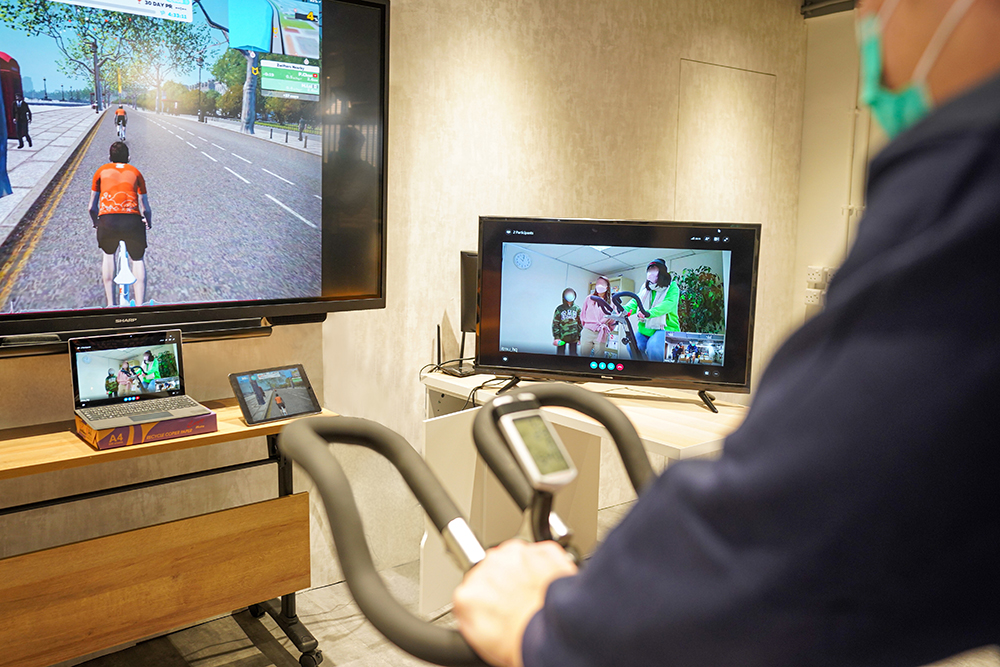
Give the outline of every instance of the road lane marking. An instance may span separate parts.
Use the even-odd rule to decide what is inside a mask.
[[[238,178],[248,184],[250,183],[250,181],[239,174],[232,170],[227,167],[224,167],[225,169]]]
[[[213,146],[222,150],[226,150],[226,149],[214,143],[212,143],[212,147]]]
[[[321,199],[322,201],[322,197],[320,195],[316,195],[314,194],[313,196],[318,199]]]
[[[289,184],[294,186],[296,184],[287,179],[282,177],[275,173],[261,167],[262,171],[263,171]]]
[[[188,130],[183,130],[192,136],[196,136],[193,133]]]
[[[294,211],[286,205],[275,198],[269,194],[265,194],[265,196],[296,217],[311,227],[315,229],[317,228],[317,226]]]
[[[200,151],[200,152],[214,162],[218,162],[218,160],[217,160],[203,151]]]
[[[203,141],[207,142],[208,140],[200,136],[197,136],[198,139]]]
[[[230,153],[234,156],[250,164],[252,164],[253,163],[249,160],[241,156],[234,153]]]
[[[197,149],[198,147],[195,145],[191,143],[186,141],[185,143],[186,143],[193,148]]]

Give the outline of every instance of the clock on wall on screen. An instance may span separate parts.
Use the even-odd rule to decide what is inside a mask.
[[[531,265],[532,261],[530,256],[526,253],[522,252],[519,252],[513,256],[513,262],[516,267],[520,269],[528,269]]]

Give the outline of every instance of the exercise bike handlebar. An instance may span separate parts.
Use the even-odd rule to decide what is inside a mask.
[[[444,666],[485,665],[456,630],[435,626],[409,612],[389,592],[374,565],[354,498],[343,470],[329,448],[330,443],[352,444],[367,447],[387,458],[398,470],[450,547],[460,546],[466,570],[483,558],[483,551],[456,506],[419,454],[398,434],[376,423],[362,419],[342,417],[318,417],[297,420],[285,427],[279,438],[279,450],[302,467],[314,481],[323,500],[346,582],[360,609],[376,628],[392,642],[415,657]]]
[[[612,300],[619,312],[624,312],[625,309],[621,302],[622,297],[631,297],[635,302],[640,313],[646,317],[650,317],[650,314],[642,304],[641,300],[636,293],[628,291],[620,291],[612,294]]]
[[[534,397],[541,406],[558,406],[573,409],[598,421],[606,428],[617,446],[630,480],[636,492],[640,495],[654,479],[655,475],[639,436],[630,420],[620,409],[604,397],[573,385],[561,384],[541,384],[523,389],[514,393],[515,397]],[[473,426],[474,441],[481,456],[518,506],[524,512],[531,504],[534,492],[528,480],[504,442],[495,424],[492,411],[485,405],[476,416]]]

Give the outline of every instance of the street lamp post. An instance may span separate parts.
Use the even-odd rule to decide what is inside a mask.
[[[49,98],[47,94],[47,89],[46,78],[43,78],[43,86],[44,100],[49,100]]]
[[[64,84],[60,84],[61,94],[61,100],[64,101],[65,101],[65,97]]]
[[[198,91],[198,118],[199,122],[204,122],[204,117],[202,105],[202,87],[201,83],[202,79],[202,70],[204,63],[204,57],[199,55],[197,62],[199,70]]]

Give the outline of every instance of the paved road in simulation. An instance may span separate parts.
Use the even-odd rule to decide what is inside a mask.
[[[128,139],[130,162],[145,175],[153,217],[153,227],[148,232],[146,299],[161,303],[293,298],[320,294],[321,157],[179,117],[129,110]],[[78,167],[64,176],[67,182],[57,205],[34,224],[44,226],[36,240],[21,249],[22,265],[5,309],[26,310],[101,308],[105,301],[100,279],[101,254],[87,209],[92,178],[98,167],[108,162],[108,148],[117,138],[110,111],[101,122]]]
[[[309,396],[309,391],[305,388],[299,387],[297,388],[283,388],[275,391],[274,393],[281,398],[285,405],[287,415],[293,415],[302,413],[308,411],[312,408],[312,403]],[[266,417],[272,419],[285,416],[272,398],[267,407],[268,411]]]

